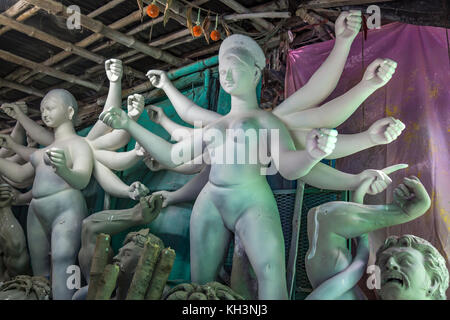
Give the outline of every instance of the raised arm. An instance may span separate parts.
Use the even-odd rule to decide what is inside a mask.
[[[391,79],[397,65],[396,62],[389,59],[375,59],[368,67],[363,77],[363,80],[354,87],[342,95],[324,104],[317,108],[313,108],[297,112],[280,117],[290,129],[299,128],[334,128],[338,126],[348,119],[363,102],[374,92],[386,84]]]
[[[179,141],[183,140],[184,138],[189,137],[193,134],[194,129],[178,124],[167,117],[162,108],[152,105],[148,107],[147,111],[149,119],[156,123],[161,125],[171,136],[172,140]]]
[[[110,82],[108,94],[103,111],[109,110],[114,107],[120,108],[122,104],[122,96],[121,83],[123,72],[122,61],[117,59],[110,59],[105,62],[105,69],[109,82]],[[107,126],[103,123],[101,121],[97,121],[88,134],[86,138],[91,141],[111,131],[111,128]]]
[[[221,115],[217,113],[200,107],[186,97],[173,85],[164,71],[156,70],[151,70],[146,74],[153,86],[157,88],[163,89],[178,114],[182,120],[194,126],[196,122],[202,122],[202,127],[207,125],[221,118]]]
[[[175,144],[171,144],[164,139],[154,134],[130,119],[124,111],[120,109],[115,108],[104,112],[100,115],[100,119],[108,125],[116,129],[124,129],[129,132],[134,139],[154,158],[163,165],[169,168],[173,168],[183,163],[189,162],[189,161],[203,153],[203,147],[202,136],[194,134],[192,137],[185,139]]]
[[[360,29],[362,20],[360,11],[351,10],[350,12],[345,11],[340,14],[335,23],[335,30],[336,38],[334,46],[330,54],[315,73],[311,77],[305,85],[284,101],[272,112],[279,116],[287,115],[296,112],[309,108],[317,106],[329,96],[335,88],[341,76],[353,41]]]
[[[30,137],[35,141],[43,146],[47,146],[54,142],[54,134],[50,131],[39,125],[25,114],[20,106],[16,104],[3,104],[1,107],[2,110],[11,117],[17,120],[25,130]]]
[[[408,222],[417,218],[424,214],[430,206],[431,201],[424,187],[418,178],[414,177],[407,178],[405,177],[403,181],[394,191],[394,203],[387,205],[363,205],[354,203],[332,202],[320,206],[319,219],[320,226],[346,238],[354,238],[366,233],[386,227],[400,224]],[[331,214],[333,218],[329,217],[321,221],[320,214]]]
[[[112,131],[97,138],[90,142],[92,146],[95,150],[105,150],[114,151],[123,147],[130,141],[130,135],[127,131],[123,130],[112,130]],[[132,120],[137,121],[142,113],[145,105],[145,100],[143,96],[139,94],[129,95],[127,101],[127,107],[128,115]]]
[[[30,161],[30,157],[32,153],[33,153],[38,149],[34,148],[27,147],[25,146],[17,143],[8,135],[0,134],[0,146],[7,149],[11,150],[18,155],[27,162]]]
[[[26,135],[25,131],[19,122],[16,122],[16,123],[10,135],[11,139],[17,143],[21,145],[25,145],[26,143]],[[0,158],[6,158],[11,156],[15,153],[13,151],[6,149],[2,147],[1,149],[0,147]]]
[[[372,124],[368,130],[357,134],[339,134],[336,146],[332,153],[325,158],[327,159],[336,159],[350,155],[375,146],[390,143],[398,138],[406,126],[401,121],[391,117],[387,117],[379,120]],[[305,129],[291,129],[290,133],[297,149],[304,149],[306,144],[306,138],[309,130]]]
[[[305,150],[297,150],[293,141],[287,129],[281,121],[275,117],[271,117],[265,120],[265,128],[269,129],[270,143],[270,150],[271,158],[275,167],[283,177],[289,180],[295,180],[305,175],[322,159],[333,151],[336,141],[337,131],[327,129],[319,130],[313,129],[308,135],[306,141],[306,146]]]

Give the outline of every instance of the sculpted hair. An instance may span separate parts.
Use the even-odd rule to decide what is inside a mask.
[[[446,300],[446,291],[449,285],[449,273],[446,266],[446,261],[435,247],[427,241],[419,237],[412,235],[404,235],[400,237],[393,236],[388,237],[385,242],[384,245],[379,248],[376,254],[376,265],[378,265],[379,257],[382,252],[392,247],[410,247],[422,253],[424,257],[424,266],[432,280],[436,282],[437,286],[432,295],[435,300]]]

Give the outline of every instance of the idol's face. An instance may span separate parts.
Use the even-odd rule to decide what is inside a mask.
[[[380,254],[378,265],[381,271],[381,287],[377,292],[378,296],[383,300],[427,300],[431,298],[429,290],[432,283],[424,264],[424,257],[422,253],[415,249],[410,247],[393,247],[387,249]]]
[[[136,246],[134,242],[130,241],[125,245],[121,248],[120,248],[118,253],[113,259],[113,263],[118,265],[121,273],[131,274],[135,271],[142,249],[140,246]]]
[[[41,115],[42,120],[47,127],[55,128],[59,126],[63,123],[67,121],[71,121],[71,113],[74,109],[71,107],[67,107],[61,104],[61,102],[56,97],[50,96],[46,96],[42,101],[40,109]]]
[[[257,82],[256,75],[257,69],[256,67],[252,67],[245,63],[234,55],[228,55],[221,60],[219,65],[220,83],[222,87],[227,93],[231,95],[238,96],[248,93],[249,90],[255,90]]]

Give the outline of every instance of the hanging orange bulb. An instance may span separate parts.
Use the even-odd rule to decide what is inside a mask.
[[[219,31],[217,30],[213,30],[210,35],[210,37],[213,41],[217,41],[221,39],[221,35]]]
[[[193,35],[196,37],[200,37],[202,34],[202,27],[199,25],[197,25],[193,27]]]
[[[192,32],[194,37],[200,37],[203,33],[203,32],[202,28],[200,24],[200,14],[201,10],[199,8],[198,13],[198,15],[196,23],[197,24],[193,27]]]
[[[158,7],[154,2],[148,6],[146,11],[148,16],[152,18],[155,18],[159,16],[159,12],[160,12]]]
[[[210,34],[210,38],[214,41],[217,41],[221,39],[221,35],[219,31],[217,30],[218,24],[218,15],[216,15],[216,19],[215,28]]]

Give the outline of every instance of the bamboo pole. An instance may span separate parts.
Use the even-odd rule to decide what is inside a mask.
[[[17,31],[50,44],[56,47],[58,47],[65,51],[69,51],[86,59],[91,60],[99,64],[103,64],[104,58],[85,49],[72,44],[72,43],[61,40],[53,36],[34,27],[23,24],[15,20],[2,15],[0,15],[0,24],[2,24],[10,27]]]
[[[371,3],[390,2],[395,0],[313,0],[311,1],[307,1],[301,4],[299,7],[310,9],[334,7],[351,5],[370,4]]]
[[[126,0],[115,0],[111,1],[88,14],[87,16],[93,18],[100,15],[105,12],[111,9],[124,2]]]
[[[140,13],[139,10],[109,25],[112,29],[119,29],[139,20]],[[38,72],[29,72],[29,70],[24,68],[20,68],[16,71],[15,71],[7,76],[6,79],[11,80],[16,80],[21,83],[32,76]],[[43,62],[44,65],[51,66],[69,57],[73,53],[64,51],[59,53]],[[98,34],[94,34],[78,42],[74,45],[85,48],[100,39],[104,37]],[[94,17],[92,13],[87,16]],[[32,9],[39,10],[39,8],[35,7]],[[2,94],[5,92],[1,92]]]
[[[41,9],[34,7],[30,9],[23,13],[15,19],[18,21],[24,21],[32,16],[33,16]],[[0,36],[2,35],[11,29],[11,28],[6,26],[0,29]],[[22,1],[20,2],[24,2],[26,1]],[[29,6],[28,2],[27,5],[28,6]],[[8,16],[11,17],[13,16]]]
[[[7,80],[1,79],[0,80],[0,87],[6,87],[17,90],[39,97],[44,97],[45,93],[41,91],[36,89],[12,82]]]
[[[6,61],[20,65],[24,66],[27,68],[36,70],[47,74],[56,78],[80,85],[94,90],[99,91],[102,85],[80,79],[80,78],[73,75],[62,72],[57,70],[29,60],[12,54],[4,50],[0,50],[0,57]]]
[[[28,9],[30,5],[25,1],[21,0],[19,1],[18,1],[13,5],[5,11],[2,14],[12,18],[13,17],[21,13],[27,9]]]
[[[100,284],[95,297],[95,300],[109,300],[116,286],[116,285],[120,270],[119,266],[114,264],[108,264],[105,268],[100,281]]]
[[[129,288],[127,295],[126,300],[143,300],[147,291],[159,254],[161,250],[160,246],[156,243],[148,239],[147,239],[137,265],[136,270]]]
[[[224,21],[225,20],[229,20],[233,21],[247,19],[269,18],[281,18],[286,19],[291,17],[291,13],[289,12],[261,12],[259,13],[252,13],[236,14],[232,14],[223,16]]]
[[[174,250],[170,248],[166,248],[162,250],[157,263],[156,264],[145,298],[147,300],[160,300],[164,289],[172,269],[175,259],[176,255]]]
[[[238,13],[251,13],[249,9],[246,8],[235,0],[220,0],[220,3],[221,2],[232,9]],[[254,24],[258,25],[266,30],[273,30],[274,28],[273,24],[261,18],[256,18],[258,19],[254,19]],[[259,27],[258,29],[260,31],[261,31]]]
[[[111,237],[107,234],[101,233],[97,236],[95,250],[92,258],[89,283],[88,292],[86,300],[94,300],[97,294],[101,281],[102,276],[105,268],[108,262],[108,258],[109,254]]]
[[[130,47],[148,55],[154,58],[176,66],[180,65],[184,63],[184,59],[181,59],[167,52],[165,52],[157,48],[150,47],[130,36],[128,36],[105,25],[99,21],[93,19],[82,14],[80,14],[80,24],[93,32],[101,34],[128,47]],[[70,15],[67,13],[67,9],[63,4],[50,0],[25,0],[29,3],[46,10],[54,15],[61,15],[67,18]]]

